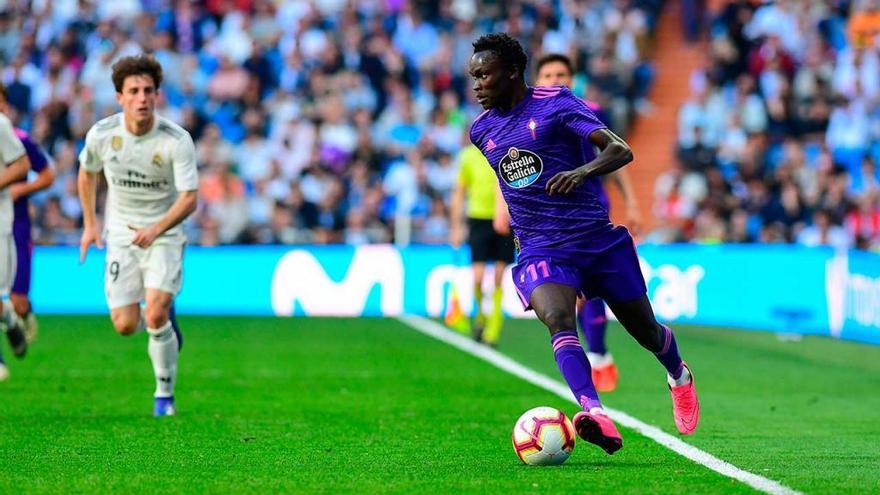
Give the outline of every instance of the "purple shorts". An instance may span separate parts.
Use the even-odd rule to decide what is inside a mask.
[[[31,264],[33,244],[29,225],[15,225],[13,228],[13,236],[17,254],[17,268],[13,284],[10,292],[16,294],[29,295],[31,276]]]
[[[638,257],[631,237],[628,233],[621,240],[596,253],[590,254],[580,253],[573,257],[570,251],[560,250],[557,255],[544,252],[539,255],[523,254],[512,269],[513,281],[525,310],[532,309],[530,302],[531,294],[536,288],[545,283],[554,283],[573,287],[587,299],[598,298],[610,303],[619,303],[628,302],[644,296],[648,291],[640,268]]]

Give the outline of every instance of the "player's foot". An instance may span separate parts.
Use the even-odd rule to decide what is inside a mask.
[[[38,333],[38,323],[35,314],[32,312],[27,314],[23,319],[24,325],[24,331],[26,340],[28,344],[32,343],[36,340]]]
[[[503,315],[497,314],[493,314],[486,320],[486,324],[483,332],[481,341],[485,344],[496,348],[499,341],[504,320]]]
[[[6,327],[6,336],[14,355],[18,358],[22,358],[25,356],[27,349],[27,342],[22,320],[15,314],[13,324]]]
[[[176,310],[174,305],[172,304],[169,311],[169,319],[172,325],[172,328],[178,340],[178,351],[182,350],[183,344],[183,338],[182,333],[178,324],[176,317]]]
[[[682,363],[689,377],[689,382],[677,386],[670,380],[669,386],[672,398],[674,420],[677,428],[681,434],[686,435],[693,433],[697,426],[699,419],[699,403],[695,388],[693,375],[686,363]]]
[[[610,455],[622,448],[622,438],[613,422],[604,412],[601,408],[594,408],[589,411],[582,411],[577,413],[573,419],[573,424],[576,431],[581,438],[600,447]]]
[[[615,390],[618,382],[618,370],[615,364],[612,362],[606,365],[592,367],[592,379],[595,387],[598,392],[610,392]]]
[[[168,416],[173,416],[177,413],[174,404],[174,400],[173,396],[171,397],[159,397],[155,398],[155,402],[153,414],[155,417]]]

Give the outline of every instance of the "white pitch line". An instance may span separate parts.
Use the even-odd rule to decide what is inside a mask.
[[[605,407],[606,413],[619,424],[634,430],[673,451],[724,476],[738,480],[759,491],[774,495],[802,495],[801,493],[778,482],[744,470],[686,443],[679,439],[624,412]],[[500,369],[548,391],[566,400],[576,403],[568,387],[562,383],[537,372],[498,352],[449,329],[433,320],[418,316],[401,316],[398,320],[422,333],[448,344],[489,363]]]

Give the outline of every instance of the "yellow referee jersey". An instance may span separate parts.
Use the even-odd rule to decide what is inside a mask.
[[[459,173],[459,182],[465,186],[467,201],[467,214],[468,218],[488,220],[492,219],[494,215],[495,197],[497,186],[497,178],[495,172],[481,152],[476,146],[471,145],[461,151],[459,157],[460,166]]]

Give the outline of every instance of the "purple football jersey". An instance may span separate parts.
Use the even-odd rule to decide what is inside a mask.
[[[574,95],[565,86],[529,87],[525,98],[509,111],[487,110],[474,121],[470,134],[471,141],[481,150],[495,170],[510,212],[512,226],[523,254],[553,253],[575,255],[579,252],[598,252],[622,239],[610,221],[600,178],[595,177],[566,195],[548,195],[545,190],[546,182],[557,173],[574,169],[594,159],[596,150],[588,141],[589,135],[596,130],[606,128],[584,101]]]
[[[40,147],[30,137],[26,131],[19,129],[15,129],[15,133],[22,143],[25,149],[33,171],[38,173],[45,169],[48,165],[48,160]],[[30,219],[28,209],[28,199],[26,195],[18,199],[13,203],[14,219],[14,226],[30,226]],[[18,182],[24,182],[28,180],[27,177]]]

